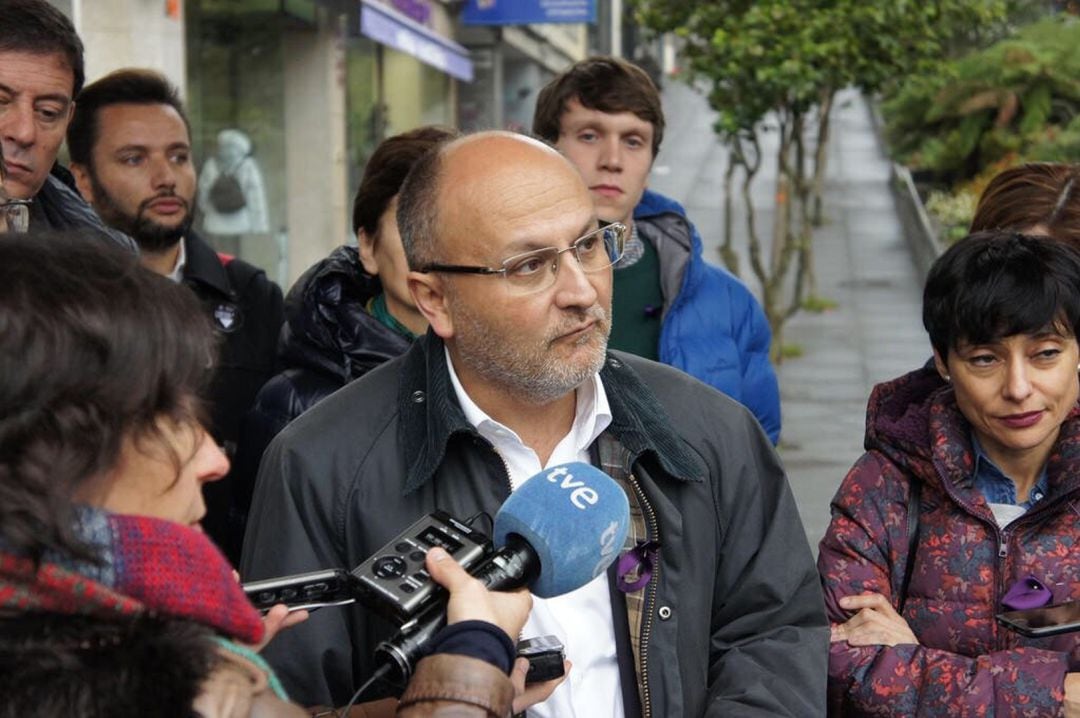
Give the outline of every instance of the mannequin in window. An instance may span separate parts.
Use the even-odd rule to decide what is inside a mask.
[[[218,246],[222,250],[238,249],[240,235],[265,234],[270,231],[267,203],[262,174],[252,154],[252,142],[244,132],[236,129],[225,129],[218,133],[216,153],[204,163],[199,180],[199,205],[203,214],[203,230],[221,244],[220,239],[231,238],[228,246]]]

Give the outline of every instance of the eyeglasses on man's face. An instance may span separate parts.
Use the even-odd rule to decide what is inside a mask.
[[[30,211],[30,200],[9,199],[0,193],[0,232],[26,232],[28,228]]]
[[[596,272],[610,267],[622,257],[628,229],[622,223],[611,223],[590,232],[574,241],[569,247],[562,249],[551,247],[534,250],[512,256],[502,262],[500,268],[432,263],[421,267],[416,271],[424,273],[443,273],[501,275],[511,293],[519,295],[542,291],[554,285],[556,280],[563,253],[572,251],[584,272]]]

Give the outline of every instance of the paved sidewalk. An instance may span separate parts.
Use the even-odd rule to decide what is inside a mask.
[[[780,369],[783,421],[780,453],[787,469],[809,539],[815,549],[829,522],[829,502],[847,471],[862,452],[866,402],[873,385],[920,366],[932,353],[921,323],[921,278],[917,273],[904,238],[889,187],[890,164],[879,145],[866,103],[857,93],[845,93],[835,106],[825,202],[826,224],[814,234],[819,294],[838,303],[837,308],[822,314],[800,313],[786,325],[784,341],[802,346],[804,356],[786,361]],[[682,202],[704,237],[706,259],[720,264],[718,249],[721,237],[723,176],[727,153],[710,129],[713,116],[704,99],[682,83],[668,80],[663,93],[669,126],[649,186]],[[765,163],[752,191],[761,209],[769,206],[776,176]],[[770,237],[770,214],[762,211],[759,226],[762,238]],[[743,272],[743,281],[756,288],[747,268]],[[743,231],[742,218],[736,218],[736,232]],[[745,242],[738,244],[745,265]],[[764,147],[767,158],[773,147]]]

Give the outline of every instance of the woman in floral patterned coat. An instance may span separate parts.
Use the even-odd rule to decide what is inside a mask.
[[[923,319],[935,352],[932,365],[876,387],[869,401],[864,454],[848,474],[833,501],[831,524],[820,546],[819,566],[833,632],[829,668],[830,712],[847,716],[1080,716],[1080,633],[1041,639],[1026,639],[996,624],[995,614],[1007,609],[1016,589],[1041,584],[1045,603],[1080,599],[1080,425],[1077,334],[1080,322],[1080,254],[1060,242],[1000,232],[974,234],[950,248],[931,269],[924,294]],[[918,509],[909,510],[914,488]]]

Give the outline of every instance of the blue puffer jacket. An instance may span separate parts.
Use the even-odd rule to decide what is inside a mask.
[[[779,437],[781,422],[778,382],[769,358],[771,334],[766,317],[758,301],[740,280],[722,268],[709,264],[703,259],[701,238],[679,203],[648,189],[635,209],[634,219],[642,236],[651,239],[657,234],[672,241],[655,242],[660,260],[661,283],[664,299],[659,354],[660,360],[708,383],[749,408],[775,445]]]

